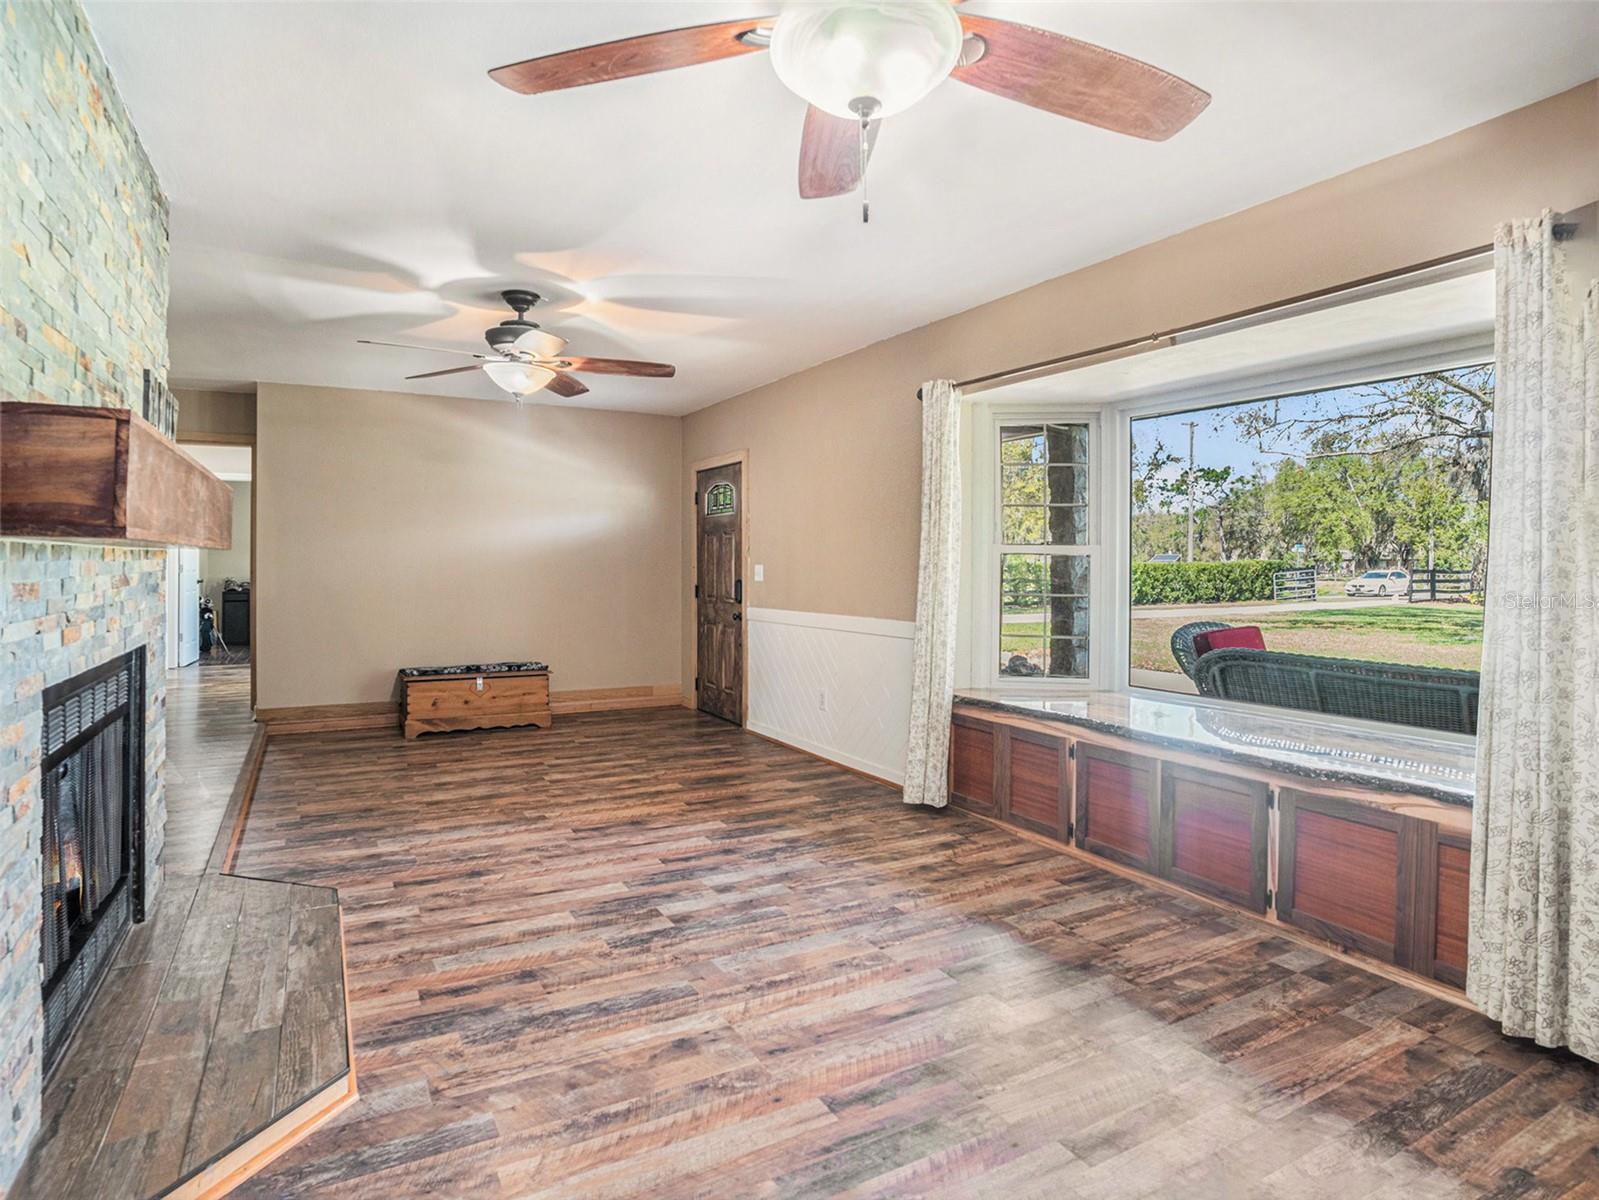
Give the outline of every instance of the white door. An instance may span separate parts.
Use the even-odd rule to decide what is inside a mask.
[[[178,667],[179,649],[178,622],[178,547],[168,547],[165,564],[164,594],[165,598],[165,636],[164,641],[165,665],[168,670]]]
[[[176,552],[177,563],[176,608],[177,648],[177,666],[186,666],[195,662],[199,654],[199,613],[198,609],[199,591],[199,549],[191,547],[180,547]]]

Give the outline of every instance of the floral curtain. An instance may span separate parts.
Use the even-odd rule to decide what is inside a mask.
[[[904,803],[943,807],[947,801],[947,758],[955,670],[960,559],[961,496],[959,453],[960,392],[951,380],[936,380],[923,385],[922,496],[920,561],[913,655],[913,679],[909,737],[903,794]]]
[[[1549,214],[1500,228],[1494,241],[1497,285],[1496,384],[1488,577],[1472,852],[1468,996],[1509,1033],[1599,1059],[1599,354],[1599,284],[1578,304],[1563,276],[1563,255]]]

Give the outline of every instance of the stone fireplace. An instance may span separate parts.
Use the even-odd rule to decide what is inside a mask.
[[[126,732],[97,742],[97,751],[124,764],[123,784],[141,833],[118,848],[132,880],[148,905],[158,896],[165,813],[162,767],[165,759],[164,552],[138,549],[12,541],[0,543],[0,747],[0,771],[8,786],[0,812],[0,1117],[0,1183],[8,1183],[37,1128],[52,1018],[47,1017],[45,993],[46,840],[64,834],[59,786],[79,787],[80,779],[60,780],[58,754],[66,744],[52,737],[45,716],[65,690],[101,671],[126,670],[130,659],[137,661],[137,684],[129,683]],[[114,737],[123,738],[123,755],[116,755]],[[47,782],[48,761],[57,777]]]
[[[129,927],[144,918],[143,795],[144,653],[141,647],[44,690],[42,731],[40,872],[42,885],[40,949],[44,1027],[43,1054],[46,1073],[56,1064]]]
[[[167,367],[168,235],[166,199],[80,6],[66,2],[11,6],[0,50],[7,103],[0,107],[0,143],[8,149],[7,183],[0,187],[0,223],[7,231],[4,319],[0,328],[0,400],[126,408],[141,403],[145,369],[164,379]],[[162,769],[165,756],[164,549],[18,539],[0,541],[0,1193],[6,1192],[40,1124],[40,1095],[46,1043],[43,967],[45,693],[74,677],[134,654],[140,661],[143,697],[130,698],[138,744],[125,743],[143,841],[119,848],[149,905],[158,902],[164,812]]]

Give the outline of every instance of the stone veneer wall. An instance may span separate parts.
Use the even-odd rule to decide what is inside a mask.
[[[72,0],[0,0],[0,399],[107,406],[139,406],[145,367],[166,377],[168,206],[79,6]],[[47,686],[142,644],[146,647],[146,809],[148,900],[157,891],[164,822],[164,550],[0,540],[0,987],[0,1193],[12,1182],[39,1123],[41,1075],[39,793],[41,691]]]

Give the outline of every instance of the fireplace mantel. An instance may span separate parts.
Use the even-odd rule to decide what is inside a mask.
[[[131,410],[12,401],[0,403],[0,537],[162,546],[179,545],[225,550],[231,543],[231,492],[228,486]]]

